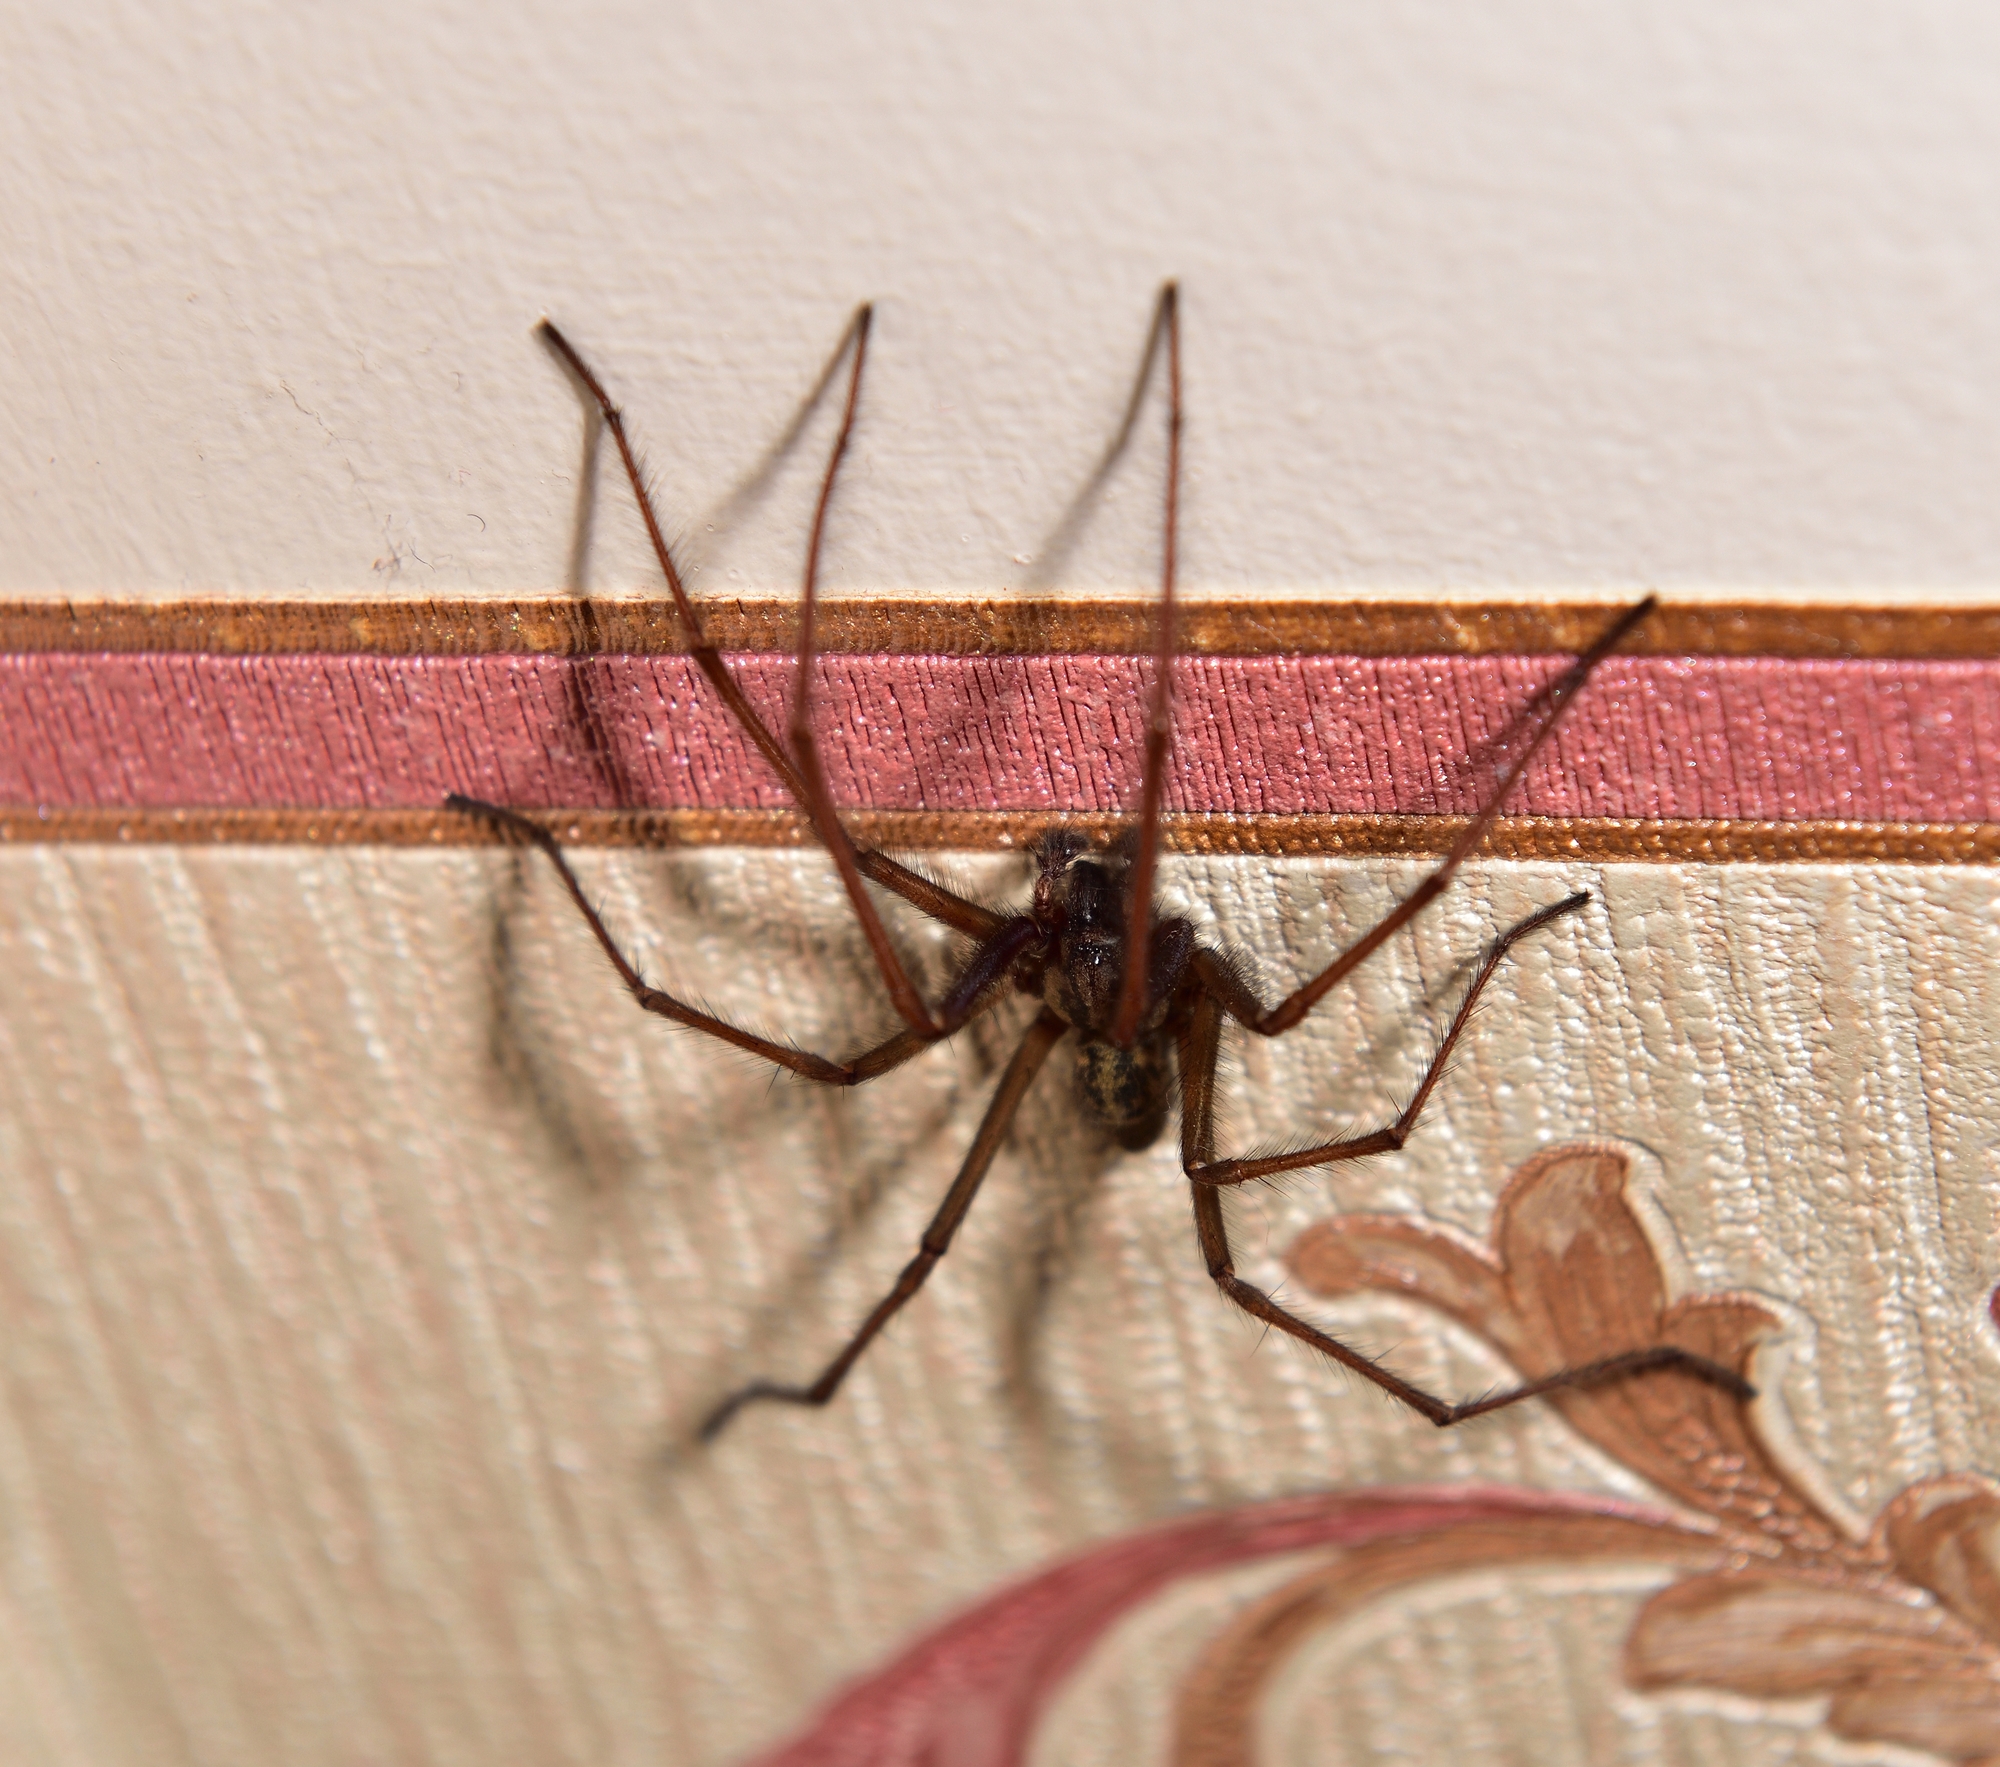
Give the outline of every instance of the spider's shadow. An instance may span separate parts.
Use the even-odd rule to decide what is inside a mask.
[[[852,348],[860,322],[859,310],[847,323],[816,378],[797,405],[788,424],[696,527],[723,535],[765,501],[834,386],[839,369]],[[566,566],[566,591],[586,607],[603,461],[604,420],[593,393],[543,330],[536,333],[572,388],[582,410],[583,425],[571,543]],[[679,563],[690,546],[685,530],[669,540]],[[687,559],[690,576],[705,562],[699,558]]]
[[[1067,1039],[1057,1047],[1038,1089],[1026,1102],[1007,1143],[1015,1180],[1027,1193],[1018,1217],[1022,1242],[1008,1249],[1011,1277],[999,1290],[1005,1311],[999,1332],[997,1390],[1013,1408],[1033,1438],[1046,1447],[1060,1412],[1041,1369],[1044,1339],[1058,1288],[1076,1278],[1085,1248],[1085,1225],[1113,1165],[1129,1156],[1085,1115],[1075,1096],[1071,1075],[1072,1043]],[[1166,1135],[1178,1132],[1170,1121]]]
[[[552,1157],[549,1163],[581,1193],[602,1189],[599,1170],[561,1087],[543,1056],[541,1041],[526,1032],[519,1006],[521,974],[516,928],[527,890],[525,852],[510,852],[505,883],[491,897],[487,976],[488,1066],[495,1105],[525,1106],[529,1118],[539,1130]]]
[[[1170,309],[1164,294],[1156,305],[1121,417],[1098,459],[1058,517],[1029,555],[1035,560],[1022,580],[1023,591],[1041,598],[1058,589],[1062,573],[1080,544],[1109,482],[1128,453],[1163,356]],[[1005,695],[997,701],[968,702],[941,724],[940,747],[951,753],[980,752],[988,763],[1005,758],[989,755],[995,713],[1009,710]],[[1136,717],[1143,706],[1142,680],[1135,674],[1130,705]],[[1049,757],[1039,757],[1045,768]]]
[[[1011,1136],[1017,1164],[1032,1171],[1034,1197],[1023,1219],[1029,1242],[1018,1250],[1020,1275],[1011,1286],[1010,1324],[1002,1340],[1002,1383],[1034,1421],[1048,1422],[1050,1398],[1035,1372],[1051,1293],[1074,1269],[1080,1227],[1106,1169],[1122,1155],[1109,1140],[1088,1129],[1071,1099],[1058,1064],[1037,1089],[1039,1103]],[[865,1227],[903,1161],[890,1156],[843,1181],[843,1205],[828,1228],[804,1241],[767,1288],[774,1300],[758,1308],[746,1334],[753,1345],[784,1349],[790,1334],[776,1328],[831,1260]],[[1157,308],[1122,418],[1100,458],[1038,549],[1032,584],[1047,587],[1071,558],[1110,478],[1129,450],[1163,349],[1167,308]],[[605,1134],[580,1130],[564,1087],[543,1077],[518,1019],[503,1010],[496,1036],[510,1038],[531,1082],[530,1093],[567,1163],[590,1191],[621,1182],[641,1154],[636,1146],[614,1144],[604,1156]],[[723,533],[766,500],[831,391],[856,333],[851,321],[787,426],[713,512],[712,526]],[[587,650],[596,648],[587,587],[605,430],[595,399],[564,363],[583,404],[585,419],[573,536],[568,565],[570,591],[578,601]],[[631,802],[596,696],[596,672],[587,666],[572,670],[577,716],[590,735],[615,803]],[[1532,696],[1506,729],[1469,759],[1475,773],[1498,769],[1513,741],[1547,699],[1547,687]],[[519,981],[507,919],[520,902],[521,874],[517,865],[511,906],[503,909],[496,952],[509,994]],[[960,747],[984,733],[967,728],[969,720],[990,726],[995,707],[966,707],[949,727],[946,739]],[[943,1120],[919,1125],[918,1143],[936,1146]],[[842,1169],[851,1171],[851,1147],[842,1150]]]
[[[635,1132],[624,1113],[602,1096],[609,1077],[601,1058],[576,1059],[569,1033],[548,1034],[547,1024],[574,1026],[584,1015],[572,992],[580,983],[593,989],[589,1011],[620,1015],[623,1036],[678,1042],[693,1035],[644,1014],[604,981],[593,945],[551,954],[550,935],[569,918],[567,897],[529,851],[515,850],[505,883],[495,892],[490,942],[490,1053],[494,1099],[527,1111],[545,1146],[544,1164],[571,1188],[581,1232],[639,1232],[630,1210],[697,1209],[718,1177],[714,1164],[665,1156],[659,1138]],[[742,1095],[759,1094],[762,1107],[740,1114],[771,1129],[782,1115],[823,1151],[834,1196],[808,1231],[792,1236],[743,1310],[741,1335],[752,1358],[793,1355],[817,1313],[810,1298],[856,1241],[876,1242],[869,1225],[909,1171],[912,1150],[950,1145],[968,1086],[982,1095],[997,1083],[1006,1055],[1003,1030],[982,1019],[956,1040],[975,1053],[963,1081],[912,1100],[906,1087],[896,1144],[872,1147],[863,1129],[871,1101],[767,1071],[762,1064],[702,1040],[691,1049],[743,1078]],[[766,953],[803,929],[776,904],[748,908],[725,890],[707,890],[667,869],[668,901],[647,890],[662,923],[698,922],[727,946]],[[841,936],[814,940],[828,988],[869,999],[870,1010],[819,1036],[845,1054],[880,1041],[895,1016],[872,992],[873,967],[858,926],[846,921]],[[934,994],[959,957],[943,941],[897,937],[915,979]],[[746,1352],[735,1345],[718,1361],[731,1366]],[[692,1427],[676,1422],[674,1444]]]
[[[566,589],[575,609],[577,652],[565,674],[565,690],[572,726],[581,733],[583,750],[613,808],[634,808],[640,795],[618,739],[612,691],[598,660],[606,649],[589,581],[603,466],[606,424],[594,393],[544,328],[535,333],[579,399],[583,421],[570,545],[565,568]],[[785,428],[698,528],[726,536],[732,525],[764,501],[827,397],[840,366],[854,345],[862,317],[858,309]],[[683,556],[692,550],[684,533],[667,542],[689,577],[700,571],[702,560]]]
[[[521,1088],[581,1188],[597,1195],[622,1189],[659,1161],[658,1141],[627,1134],[599,1102],[606,1074],[600,1061],[572,1061],[568,1034],[550,1037],[539,1027],[613,1016],[629,1035],[687,1046],[692,1055],[744,1080],[743,1092],[778,1093],[777,1110],[788,1115],[852,1103],[852,1094],[804,1082],[644,1012],[619,989],[571,908],[560,883],[529,850],[514,849],[506,886],[496,894],[491,944],[493,1064],[502,1085]],[[874,1045],[900,1025],[887,1001],[873,996],[874,967],[859,927],[845,918],[832,938],[802,919],[789,895],[753,899],[671,863],[633,879],[652,937],[612,928],[644,975],[664,955],[669,963],[658,979],[682,997],[699,996],[701,977],[673,958],[691,925],[722,946],[726,971],[733,952],[766,960],[806,939],[824,988],[863,996],[867,1005],[838,1023],[805,1032],[807,1044],[843,1055]],[[939,941],[914,939],[892,922],[890,934],[912,975],[936,992],[948,963]],[[690,860],[698,855],[662,845],[659,856]],[[538,921],[533,940],[522,937],[523,924]],[[581,988],[591,990],[588,1007],[578,997]]]
[[[1171,308],[1168,296],[1164,292],[1157,303],[1122,417],[1097,462],[1032,555],[1035,561],[1024,580],[1025,587],[1040,590],[1053,588],[1080,541],[1108,481],[1128,451],[1165,345]]]

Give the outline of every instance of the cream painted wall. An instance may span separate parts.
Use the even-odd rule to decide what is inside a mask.
[[[674,518],[713,588],[789,589],[808,485],[796,474],[731,535],[705,525],[787,420],[859,298],[883,303],[864,437],[833,539],[834,583],[969,592],[1020,586],[1117,412],[1156,283],[1186,278],[1190,361],[1189,581],[1221,590],[1628,587],[1961,591],[1991,584],[2000,547],[2000,16],[1967,0],[1610,7],[1587,3],[951,7],[896,0],[842,6],[350,4],[308,7],[88,1],[12,11],[1,56],[0,590],[19,593],[527,593],[568,583],[581,426],[576,399],[528,331],[544,309],[572,328],[628,398]],[[1143,584],[1153,576],[1154,463],[1140,457],[1060,585]],[[623,498],[608,507],[588,580],[602,589],[652,586]]]

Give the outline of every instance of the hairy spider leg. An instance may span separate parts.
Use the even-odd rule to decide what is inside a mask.
[[[949,1248],[988,1173],[995,1156],[1030,1085],[1057,1041],[1071,1028],[1063,1018],[1045,1006],[1033,1022],[1014,1053],[954,1181],[921,1238],[918,1252],[905,1266],[888,1294],[878,1303],[842,1349],[810,1385],[792,1386],[756,1381],[729,1396],[709,1414],[700,1429],[701,1440],[712,1440],[745,1405],[763,1401],[818,1407],[829,1402],[856,1361],[892,1317],[915,1296]]]
[[[1162,602],[1158,626],[1140,817],[1141,839],[1127,893],[1125,974],[1118,1008],[1126,1046],[1132,1042],[1144,1000],[1164,765],[1171,734],[1171,667],[1175,644],[1173,613],[1181,418],[1181,388],[1177,285],[1168,281],[1159,295],[1137,386],[1112,455],[1121,448],[1136,418],[1155,355],[1165,339],[1169,381],[1169,453]],[[1071,1027],[1058,1015],[1044,1007],[1017,1051],[956,1181],[925,1234],[919,1251],[878,1306],[815,1382],[805,1388],[758,1381],[730,1396],[705,1420],[700,1436],[712,1440],[745,1404],[761,1400],[817,1406],[826,1404],[882,1326],[916,1294],[946,1250],[974,1199],[1022,1096],[1055,1042]],[[789,734],[805,775],[804,788],[825,797],[808,713],[819,538],[835,470],[851,424],[867,330],[866,311],[857,323],[856,358],[841,435],[816,513],[801,609],[800,659]]]
[[[854,1085],[898,1066],[999,1000],[999,983],[1047,936],[1031,917],[1006,916],[963,899],[878,852],[855,849],[838,819],[820,764],[810,716],[818,562],[832,490],[852,435],[871,317],[862,307],[827,372],[851,349],[852,363],[841,425],[816,504],[801,601],[799,660],[788,724],[790,752],[775,739],[705,637],[662,534],[616,406],[565,338],[545,320],[542,329],[593,397],[612,432],[697,662],[828,846],[906,1029],[844,1064],[742,1030],[646,985],[611,937],[550,832],[515,812],[454,795],[451,806],[485,817],[545,850],[600,944],[639,1005],[822,1084]],[[1176,1017],[1183,1105],[1182,1155],[1193,1190],[1198,1231],[1211,1275],[1237,1305],[1355,1370],[1438,1425],[1452,1424],[1559,1388],[1589,1385],[1655,1369],[1679,1368],[1745,1399],[1753,1392],[1738,1374],[1674,1346],[1655,1346],[1607,1358],[1475,1401],[1448,1405],[1291,1314],[1235,1274],[1222,1213],[1222,1188],[1275,1173],[1400,1148],[1432,1093],[1483,987],[1514,942],[1588,900],[1580,893],[1530,916],[1501,937],[1482,964],[1410,1104],[1387,1129],[1264,1160],[1217,1160],[1213,1149],[1214,1070],[1224,1014],[1269,1037],[1291,1029],[1337,983],[1437,895],[1484,837],[1509,793],[1600,662],[1654,606],[1650,597],[1621,617],[1553,688],[1543,723],[1447,856],[1405,901],[1278,1006],[1267,1011],[1219,954],[1197,951]],[[1127,881],[1126,947],[1114,1028],[1129,1045],[1143,1011],[1166,762],[1170,751],[1181,401],[1177,288],[1162,289],[1141,373],[1117,448],[1130,430],[1162,340],[1169,360],[1169,447],[1163,567],[1137,842]],[[1019,1045],[960,1171],[909,1265],[842,1350],[810,1387],[755,1382],[729,1397],[705,1421],[701,1434],[710,1439],[745,1405],[759,1400],[823,1406],[885,1323],[916,1294],[952,1241],[1033,1078],[1069,1024],[1045,1007]],[[866,877],[981,943],[934,1014],[917,996],[860,882]]]
[[[550,857],[567,891],[631,995],[642,1008],[776,1064],[805,1079],[834,1086],[854,1086],[894,1069],[960,1028],[1003,998],[998,988],[1017,958],[1040,938],[1039,930],[1028,916],[1003,919],[970,958],[941,1003],[932,1027],[921,1031],[907,1028],[844,1063],[760,1036],[692,1006],[647,983],[612,936],[553,835],[538,822],[506,808],[455,794],[447,798],[447,807],[485,818],[510,836],[534,844]]]
[[[1210,1277],[1229,1300],[1251,1316],[1282,1331],[1356,1373],[1439,1427],[1447,1427],[1557,1390],[1595,1386],[1657,1370],[1678,1370],[1744,1401],[1754,1397],[1756,1390],[1735,1371],[1675,1345],[1654,1345],[1606,1357],[1475,1399],[1452,1404],[1422,1390],[1381,1363],[1302,1319],[1236,1273],[1223,1211],[1222,1187],[1281,1172],[1400,1148],[1435,1086],[1485,984],[1515,942],[1589,900],[1582,892],[1525,918],[1496,941],[1475,976],[1413,1099],[1388,1129],[1264,1160],[1216,1159],[1214,1097],[1223,1009],[1220,994],[1204,990],[1179,1037],[1178,1055],[1182,1086],[1181,1163],[1191,1182],[1197,1234]]]
[[[1367,1134],[1335,1140],[1280,1155],[1243,1159],[1208,1159],[1183,1168],[1190,1180],[1200,1187],[1225,1188],[1296,1170],[1400,1150],[1405,1144],[1441,1078],[1486,985],[1517,942],[1589,902],[1589,894],[1579,891],[1522,919],[1494,941],[1476,971],[1413,1096],[1390,1125]],[[1191,962],[1210,1002],[1227,1013],[1231,991],[1249,992],[1219,953],[1199,949]],[[1214,1066],[1214,1051],[1206,1052],[1211,1074]],[[1212,1115],[1212,1104],[1204,1102],[1203,1110]]]
[[[1491,795],[1442,861],[1414,893],[1275,1008],[1266,1009],[1221,955],[1198,949],[1192,961],[1199,995],[1178,1041],[1183,1095],[1183,1167],[1193,1187],[1198,1231],[1211,1276],[1236,1304],[1352,1368],[1442,1427],[1560,1388],[1587,1385],[1659,1368],[1679,1368],[1746,1400],[1754,1392],[1735,1371],[1673,1346],[1656,1346],[1611,1357],[1476,1401],[1453,1405],[1422,1392],[1373,1361],[1296,1318],[1234,1273],[1219,1193],[1223,1188],[1295,1170],[1401,1150],[1429,1101],[1489,979],[1516,942],[1590,900],[1583,891],[1532,914],[1505,932],[1488,951],[1411,1099],[1390,1126],[1264,1159],[1216,1159],[1213,1148],[1213,1103],[1222,1013],[1265,1036],[1277,1036],[1296,1026],[1325,994],[1441,893],[1487,833],[1510,794],[1604,657],[1654,609],[1651,595],[1616,619],[1553,688],[1546,714],[1524,752],[1504,770]],[[1162,337],[1168,364],[1168,452],[1161,590],[1155,618],[1155,648],[1136,848],[1127,874],[1124,970],[1110,1039],[1123,1047],[1132,1044],[1143,1012],[1167,759],[1171,751],[1171,671],[1175,653],[1175,575],[1183,408],[1177,285],[1170,280],[1161,291],[1139,378],[1117,448],[1132,427]]]
[[[799,769],[809,815],[834,860],[895,1005],[911,1028],[921,1033],[941,1034],[941,1027],[912,984],[864,887],[856,851],[835,811],[813,727],[812,709],[818,577],[825,526],[838,471],[851,443],[872,323],[872,306],[862,306],[852,327],[852,367],[840,425],[815,506],[800,597],[796,672],[788,728],[791,750]]]
[[[552,833],[538,822],[504,807],[452,793],[446,806],[487,820],[511,838],[535,845],[549,857],[571,899],[630,994],[642,1008],[770,1062],[807,1080],[840,1086],[860,1084],[901,1065],[997,1003],[1014,962],[1044,938],[1032,917],[1004,915],[963,898],[879,852],[854,849],[830,799],[811,726],[817,575],[827,511],[855,420],[871,316],[861,307],[828,370],[851,348],[852,363],[840,430],[820,487],[809,545],[801,604],[799,659],[788,730],[797,752],[780,745],[706,637],[666,541],[618,409],[592,370],[552,322],[542,321],[541,330],[593,399],[613,437],[696,662],[833,854],[846,890],[908,1028],[844,1063],[746,1031],[648,984],[612,936]],[[812,1388],[794,1390],[763,1383],[732,1396],[705,1423],[703,1436],[713,1436],[743,1404],[761,1398],[823,1404],[882,1324],[920,1287],[972,1200],[1029,1081],[1067,1025],[1046,1011],[1025,1036],[965,1165],[916,1262],[837,1362]],[[980,941],[934,1013],[918,999],[860,882],[864,877],[890,889],[927,915]]]
[[[544,317],[538,328],[594,401],[615,442],[651,544],[669,588],[693,658],[811,824],[833,859],[889,995],[907,1024],[933,1041],[948,1033],[918,995],[861,880],[867,878],[903,897],[925,914],[977,939],[992,937],[1008,918],[960,897],[881,853],[857,850],[839,820],[827,791],[810,730],[812,637],[818,567],[826,518],[838,473],[853,435],[873,308],[863,304],[851,322],[833,359],[851,351],[851,368],[840,428],[822,479],[808,548],[802,601],[800,669],[792,701],[790,731],[796,744],[802,726],[807,738],[797,757],[781,744],[747,698],[720,653],[706,639],[694,600],[689,596],[662,529],[618,407],[592,369],[554,323]]]
[[[1132,1046],[1146,1005],[1154,891],[1161,832],[1165,771],[1172,738],[1172,674],[1176,648],[1175,593],[1183,406],[1177,282],[1168,281],[1160,291],[1136,394],[1142,392],[1162,336],[1166,347],[1168,386],[1168,446],[1164,503],[1161,590],[1156,607],[1154,668],[1148,707],[1137,841],[1127,875],[1123,973],[1110,1033],[1111,1042],[1124,1049]]]
[[[1217,977],[1212,985],[1222,988],[1229,1014],[1261,1036],[1279,1036],[1303,1020],[1322,997],[1444,891],[1463,863],[1483,841],[1506,802],[1543,746],[1550,740],[1600,664],[1656,607],[1656,598],[1650,595],[1620,614],[1550,690],[1547,712],[1523,752],[1503,768],[1491,794],[1437,867],[1409,895],[1343,951],[1328,966],[1267,1012],[1233,977]]]
[[[1168,386],[1168,451],[1164,500],[1161,592],[1156,604],[1154,669],[1147,710],[1144,768],[1135,846],[1127,878],[1124,970],[1109,1037],[1121,1047],[1130,1047],[1144,1012],[1154,891],[1162,829],[1165,772],[1172,745],[1171,676],[1175,654],[1177,542],[1183,412],[1178,286],[1170,280],[1161,290],[1140,373],[1117,447],[1129,432],[1162,340],[1165,344]],[[1553,687],[1543,719],[1524,751],[1503,769],[1493,791],[1442,861],[1407,899],[1275,1008],[1237,1017],[1264,1036],[1278,1035],[1300,1022],[1327,992],[1442,893],[1465,860],[1477,849],[1536,755],[1555,732],[1599,664],[1657,605],[1650,595],[1620,615]]]

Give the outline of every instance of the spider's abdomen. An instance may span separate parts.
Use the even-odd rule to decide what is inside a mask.
[[[1173,1069],[1166,1037],[1143,1037],[1130,1049],[1121,1049],[1102,1037],[1082,1036],[1076,1044],[1076,1080],[1078,1095],[1090,1114],[1102,1123],[1121,1146],[1132,1151],[1145,1148],[1157,1139],[1165,1123]]]

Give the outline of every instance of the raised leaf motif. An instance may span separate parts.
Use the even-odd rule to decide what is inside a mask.
[[[1306,1231],[1287,1260],[1296,1279],[1326,1298],[1366,1289],[1422,1300],[1484,1337],[1530,1380],[1620,1351],[1671,1342],[1745,1374],[1758,1341],[1780,1329],[1776,1317],[1752,1299],[1722,1296],[1670,1301],[1657,1254],[1625,1196],[1630,1157],[1616,1145],[1580,1144],[1551,1149],[1526,1163],[1512,1176],[1496,1208],[1493,1253],[1408,1216],[1339,1215]],[[1742,1406],[1712,1385],[1679,1370],[1553,1393],[1549,1401],[1585,1437],[1679,1500],[1739,1532],[1745,1550],[1767,1556],[1780,1549],[1873,1560],[1882,1550],[1851,1541],[1784,1474],[1755,1435]]]
[[[1827,1728],[1848,1740],[1892,1743],[1929,1750],[1954,1760],[1978,1760],[2000,1745],[2000,1667],[1990,1641],[1900,1583],[1871,1589],[1820,1577],[1725,1572],[1682,1580],[1648,1602],[1627,1641],[1627,1679],[1638,1689],[1698,1685],[1767,1699],[1831,1695]]]
[[[1692,1375],[1672,1369],[1548,1397],[1577,1432],[1682,1503],[1710,1517],[1733,1553],[1726,1566],[1682,1577],[1646,1604],[1627,1643],[1628,1678],[1639,1688],[1703,1686],[1763,1698],[1828,1697],[1827,1728],[1847,1740],[1896,1743],[1962,1762],[2000,1760],[2000,1486],[1968,1474],[1927,1481],[1896,1497],[1865,1540],[1854,1540],[1823,1512],[1759,1435],[1756,1410]],[[1408,1217],[1341,1216],[1311,1227],[1294,1246],[1289,1265],[1302,1285],[1327,1298],[1367,1290],[1402,1295],[1430,1306],[1484,1337],[1529,1380],[1624,1351],[1670,1342],[1750,1377],[1756,1348],[1781,1323],[1767,1306],[1745,1295],[1673,1297],[1658,1255],[1626,1193],[1631,1160],[1615,1145],[1581,1144],[1546,1150],[1514,1173],[1497,1204],[1491,1250]],[[1289,1587],[1268,1598],[1275,1612],[1300,1599]],[[1235,1684],[1239,1710],[1248,1711],[1240,1673]]]
[[[2000,1640],[2000,1487],[1978,1475],[1960,1474],[1929,1480],[1906,1489],[1884,1509],[1879,1530],[1900,1575],[1933,1592],[1948,1608],[1992,1638]]]

